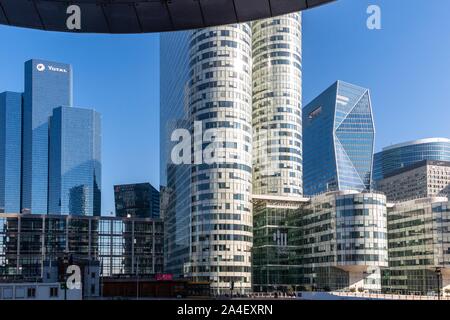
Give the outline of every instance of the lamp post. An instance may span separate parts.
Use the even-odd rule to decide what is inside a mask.
[[[441,289],[440,287],[442,275],[441,269],[440,267],[436,267],[435,271],[437,278],[438,295],[438,300],[442,299],[441,298]]]

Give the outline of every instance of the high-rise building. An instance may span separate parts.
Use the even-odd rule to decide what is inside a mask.
[[[337,81],[306,106],[303,110],[303,186],[305,195],[313,195],[328,191],[341,190],[355,190],[360,191],[369,190],[371,186],[374,143],[375,130],[369,90],[364,88],[340,81]]]
[[[63,214],[97,216],[101,214],[101,123],[100,114],[92,110],[72,107],[59,107],[54,109],[50,119],[49,132],[49,173],[48,188],[49,192],[48,201],[49,206],[48,213],[53,214]]]
[[[251,199],[252,185],[256,194],[299,197],[302,193],[301,100],[301,14],[292,14],[268,20],[162,35],[161,45],[161,165],[166,207],[161,208],[166,220],[166,264],[169,272],[200,281],[210,281],[213,293],[228,293],[231,287],[240,292],[251,291],[251,255],[253,235],[253,220]],[[175,164],[171,157],[174,145],[184,138],[176,129],[187,129],[193,153],[177,153],[193,161],[186,164]]]
[[[5,92],[0,94],[0,212],[5,213],[20,213],[21,201],[21,179],[22,139],[22,94],[13,92]]]
[[[138,184],[115,185],[114,188],[115,202],[116,216],[121,217],[155,218],[160,217],[160,192],[153,187],[150,183],[140,183]]]
[[[191,163],[175,164],[171,161],[171,152],[177,141],[172,141],[171,137],[173,132],[178,129],[183,128],[190,131],[189,108],[186,95],[189,75],[189,32],[172,32],[161,34],[160,56],[161,61],[160,86],[160,180],[164,194],[161,198],[167,200],[161,203],[161,212],[164,212],[165,236],[164,243],[165,271],[172,274],[177,278],[182,278],[185,274],[185,268],[190,261],[191,243]]]
[[[450,139],[444,138],[430,138],[428,139],[421,139],[398,144],[386,147],[380,152],[376,153],[374,157],[374,180],[377,181],[382,179],[396,170],[404,168],[424,160],[443,161],[450,161]]]
[[[52,114],[54,108],[61,106],[72,106],[72,69],[70,65],[54,62],[33,59],[25,62],[25,91],[23,95],[23,156],[22,165],[23,169],[22,186],[22,212],[29,213],[44,214],[48,212],[48,158],[49,150],[48,145],[49,135],[49,118]]]
[[[404,168],[396,170],[385,176],[385,178],[376,182],[376,189],[386,195],[388,201],[393,201],[395,202],[421,198],[440,196],[450,196],[450,162],[442,161],[436,161],[424,160]]]
[[[301,17],[300,12],[271,19],[252,22],[253,85],[253,194],[262,195],[299,196],[303,193],[302,184],[302,55],[302,40]]]

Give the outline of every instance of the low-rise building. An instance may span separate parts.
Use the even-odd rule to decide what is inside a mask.
[[[386,200],[384,195],[376,193],[361,193],[353,191],[337,191],[316,196],[311,199],[292,201],[292,207],[286,207],[289,202],[274,203],[273,199],[255,201],[254,218],[255,233],[254,238],[253,261],[254,287],[255,291],[288,290],[316,290],[320,291],[341,290],[352,290],[377,292],[381,291],[381,270],[388,267],[387,229],[386,216]]]
[[[388,206],[389,269],[384,273],[383,286],[384,291],[409,294],[450,294],[450,203],[446,197],[430,197],[422,199],[407,201]]]

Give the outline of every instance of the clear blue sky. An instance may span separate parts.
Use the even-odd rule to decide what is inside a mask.
[[[450,18],[450,0],[339,0],[335,3],[304,13],[303,70],[304,105],[333,82],[339,79],[370,88],[377,130],[377,149],[390,144],[418,138],[437,136],[450,137]],[[159,181],[159,34],[135,35],[82,35],[46,32],[1,26],[0,31],[0,91],[10,90],[23,91],[23,63],[32,57],[71,63],[74,69],[74,101],[76,106],[96,108],[103,115],[103,213],[114,211],[112,186],[116,184],[148,181],[158,187]],[[369,31],[366,27],[366,10],[369,4],[380,5],[382,12],[382,30]]]

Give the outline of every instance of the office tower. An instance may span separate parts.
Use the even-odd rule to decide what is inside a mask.
[[[271,19],[252,22],[253,86],[253,194],[262,195],[297,196],[302,195],[302,111],[301,107],[302,95],[302,43],[301,16],[300,12]]]
[[[445,161],[450,161],[450,139],[444,138],[430,138],[428,139],[422,139],[398,144],[383,148],[381,152],[376,153],[374,157],[374,178],[375,182],[382,179],[394,171],[408,166],[424,160]]]
[[[166,169],[167,186],[174,197],[173,208],[167,209],[168,259],[165,264],[173,270],[183,270],[183,275],[198,281],[211,281],[211,290],[215,293],[228,292],[233,285],[236,291],[249,291],[251,287],[251,247],[252,243],[251,182],[252,125],[251,121],[252,93],[251,29],[248,23],[193,31],[177,36],[162,36],[162,87],[173,92],[163,92],[161,106],[162,133],[163,141],[161,147],[171,146],[169,128],[188,128],[195,136],[194,149],[200,149],[200,158],[191,166],[180,166],[169,161],[170,150],[162,150],[163,157],[161,167]],[[221,142],[212,154],[208,152],[209,138],[202,145],[201,137],[213,133]],[[178,251],[183,255],[177,258],[173,254]],[[183,205],[189,205],[189,201],[186,197],[190,197],[190,209]],[[217,159],[208,161],[211,156]],[[187,52],[187,56],[179,57]],[[171,229],[176,233],[171,235]]]
[[[249,24],[241,24],[193,31],[190,37],[190,76],[188,90],[188,99],[191,121],[201,121],[200,125],[205,139],[213,128],[217,143],[211,143],[214,149],[211,155],[204,145],[210,142],[204,140],[200,147],[203,152],[202,164],[194,164],[192,168],[192,244],[190,272],[193,278],[202,281],[212,281],[211,289],[219,292],[228,292],[232,286],[238,292],[249,291],[251,286],[252,215],[251,209],[252,165],[252,93],[251,28]],[[208,156],[215,156],[215,160],[208,162]]]
[[[150,183],[141,183],[137,184],[115,185],[114,188],[115,202],[116,216],[121,217],[152,218],[156,218],[160,216],[160,192],[153,187]]]
[[[0,212],[5,213],[20,213],[21,176],[22,120],[22,94],[13,92],[5,92],[0,94]]]
[[[49,207],[48,211],[50,214],[99,216],[101,212],[101,125],[100,114],[92,110],[70,107],[59,107],[54,109],[50,119],[49,144],[49,179],[48,183],[49,195]]]
[[[190,262],[191,240],[191,164],[174,164],[171,160],[171,152],[177,141],[171,141],[171,134],[180,127],[190,131],[189,110],[186,94],[188,81],[189,65],[189,32],[161,33],[160,56],[161,61],[160,84],[160,182],[164,189],[164,197],[167,201],[161,203],[161,212],[164,212],[165,237],[164,242],[165,272],[173,274],[175,278],[184,277],[185,266]]]
[[[388,201],[392,201],[396,202],[414,199],[438,196],[450,196],[450,162],[440,161],[424,160],[403,168],[393,171],[384,178],[376,183],[377,190],[385,194]]]
[[[72,106],[72,70],[70,65],[47,61],[33,59],[25,62],[25,91],[23,95],[23,150],[22,205],[22,212],[27,213],[45,214],[48,210],[48,155],[49,151],[48,146],[48,122],[54,108],[61,106]]]
[[[354,190],[361,191],[370,189],[371,184],[374,141],[375,131],[369,90],[341,81],[337,81],[306,106],[303,110],[303,149],[304,191],[305,195],[313,195],[328,191],[341,190]]]
[[[450,236],[450,203],[446,197],[433,197],[429,198],[406,201],[388,207],[388,227],[389,267],[385,273],[383,284],[384,292],[410,294],[435,295],[439,292],[448,294],[450,290],[450,244],[448,240]]]

